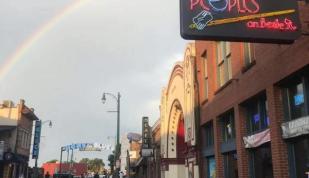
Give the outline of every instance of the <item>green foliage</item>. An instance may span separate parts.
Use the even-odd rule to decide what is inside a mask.
[[[49,161],[46,162],[49,163],[55,163],[59,160],[55,159],[53,159]]]
[[[105,165],[102,159],[97,159],[99,158],[92,159],[84,158],[80,160],[79,163],[83,163],[87,164],[88,170],[92,172],[101,172],[99,171],[103,169]]]

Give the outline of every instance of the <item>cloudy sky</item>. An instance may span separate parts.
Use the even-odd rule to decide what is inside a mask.
[[[104,106],[100,100],[103,92],[121,93],[121,132],[141,132],[141,118],[148,115],[152,124],[159,116],[159,105],[161,88],[166,85],[174,63],[182,58],[184,49],[187,41],[181,39],[179,32],[179,0],[86,0],[77,8],[73,8],[63,15],[64,9],[68,9],[75,4],[77,0],[0,0],[0,70],[5,69],[5,64],[12,55],[16,54],[17,49],[31,41],[33,36],[37,37],[24,51],[21,55],[16,57],[16,63],[6,68],[8,72],[0,75],[0,100],[13,100],[16,104],[20,98],[26,99],[26,105],[34,108],[37,115],[41,120],[53,120],[53,127],[43,126],[39,164],[50,159],[59,159],[59,150],[61,146],[73,143],[88,142],[115,143],[113,139],[107,139],[108,136],[114,137],[116,133],[116,114],[105,112],[116,108],[116,102],[111,98],[107,98],[107,102]],[[110,151],[96,153],[77,153],[75,159],[78,160],[84,157],[98,157],[106,159]],[[45,23],[49,25],[41,34],[36,36]]]

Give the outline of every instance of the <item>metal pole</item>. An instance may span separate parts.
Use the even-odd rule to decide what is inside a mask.
[[[118,91],[117,102],[117,145],[119,145],[119,141],[120,129],[120,94]]]
[[[68,149],[67,154],[67,164],[69,161],[69,155],[70,149]]]
[[[61,167],[62,169],[62,158],[63,148],[61,147],[60,161],[59,169],[59,173],[63,172],[62,171]]]
[[[70,168],[70,173],[72,173],[73,167],[73,150],[72,148],[71,155],[71,159],[70,163],[71,161]]]
[[[119,160],[118,159],[119,159],[120,153],[120,143],[119,139],[120,135],[120,97],[121,97],[119,92],[118,91],[117,100],[117,148],[116,155],[117,155],[115,160],[117,161],[118,160],[118,164],[119,164]],[[117,166],[116,171],[116,177],[118,178],[119,176],[119,170],[120,170]],[[119,166],[121,165],[117,165]]]
[[[127,172],[128,178],[130,178],[130,157],[129,150],[127,150],[127,157],[128,161],[127,159],[127,166],[128,168]]]
[[[36,158],[35,161],[35,178],[38,178],[38,158]]]

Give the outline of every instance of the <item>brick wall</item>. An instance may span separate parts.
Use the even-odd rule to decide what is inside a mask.
[[[197,66],[199,85],[201,113],[200,125],[202,126],[213,119],[215,142],[215,153],[217,172],[217,177],[223,177],[223,157],[220,151],[221,137],[221,133],[217,120],[218,116],[231,109],[234,109],[236,137],[236,144],[238,160],[237,159],[239,178],[245,178],[249,177],[249,157],[248,150],[245,149],[242,137],[247,136],[246,121],[246,112],[242,105],[243,102],[253,97],[262,92],[266,92],[269,108],[270,127],[273,170],[274,178],[289,178],[287,152],[287,146],[281,135],[281,130],[280,125],[283,121],[283,116],[282,99],[280,89],[276,85],[278,82],[309,65],[309,5],[303,1],[299,3],[302,26],[302,36],[292,44],[288,45],[266,44],[253,44],[255,64],[244,72],[244,59],[243,55],[244,49],[242,43],[231,43],[232,59],[232,78],[227,85],[220,88],[217,83],[216,42],[200,41],[196,41]],[[207,99],[204,92],[204,72],[202,64],[202,54],[207,51],[209,93]],[[201,139],[205,139],[202,132],[201,133]]]

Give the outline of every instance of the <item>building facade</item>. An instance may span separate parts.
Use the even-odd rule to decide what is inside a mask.
[[[4,101],[0,106],[0,140],[1,144],[0,155],[0,177],[5,178],[16,178],[22,175],[25,177],[27,176],[28,164],[30,153],[31,140],[32,136],[33,121],[38,120],[37,116],[34,114],[34,110],[27,107],[25,104],[24,100],[20,100],[20,103],[15,106],[12,101]]]
[[[299,5],[302,24],[302,36],[292,44],[288,45],[262,44],[227,42],[196,41],[196,69],[198,78],[200,114],[200,173],[202,178],[273,178],[307,178],[309,174],[309,35],[309,5],[304,1],[300,1]]]
[[[198,89],[195,69],[196,61],[195,46],[193,42],[187,46],[184,55],[184,59],[177,63],[175,65],[171,74],[166,88],[164,88],[161,95],[160,114],[160,127],[161,141],[160,145],[161,151],[161,178],[190,178],[199,177],[198,156],[198,147],[196,126],[198,118]]]
[[[65,173],[69,173],[70,172],[74,175],[79,176],[83,174],[86,174],[88,170],[87,169],[87,164],[85,163],[61,163],[61,172]],[[60,163],[56,162],[58,163],[43,163],[42,167],[44,170],[44,175],[48,174],[47,173],[51,175],[49,176],[53,176],[54,174],[59,173],[60,167]]]

